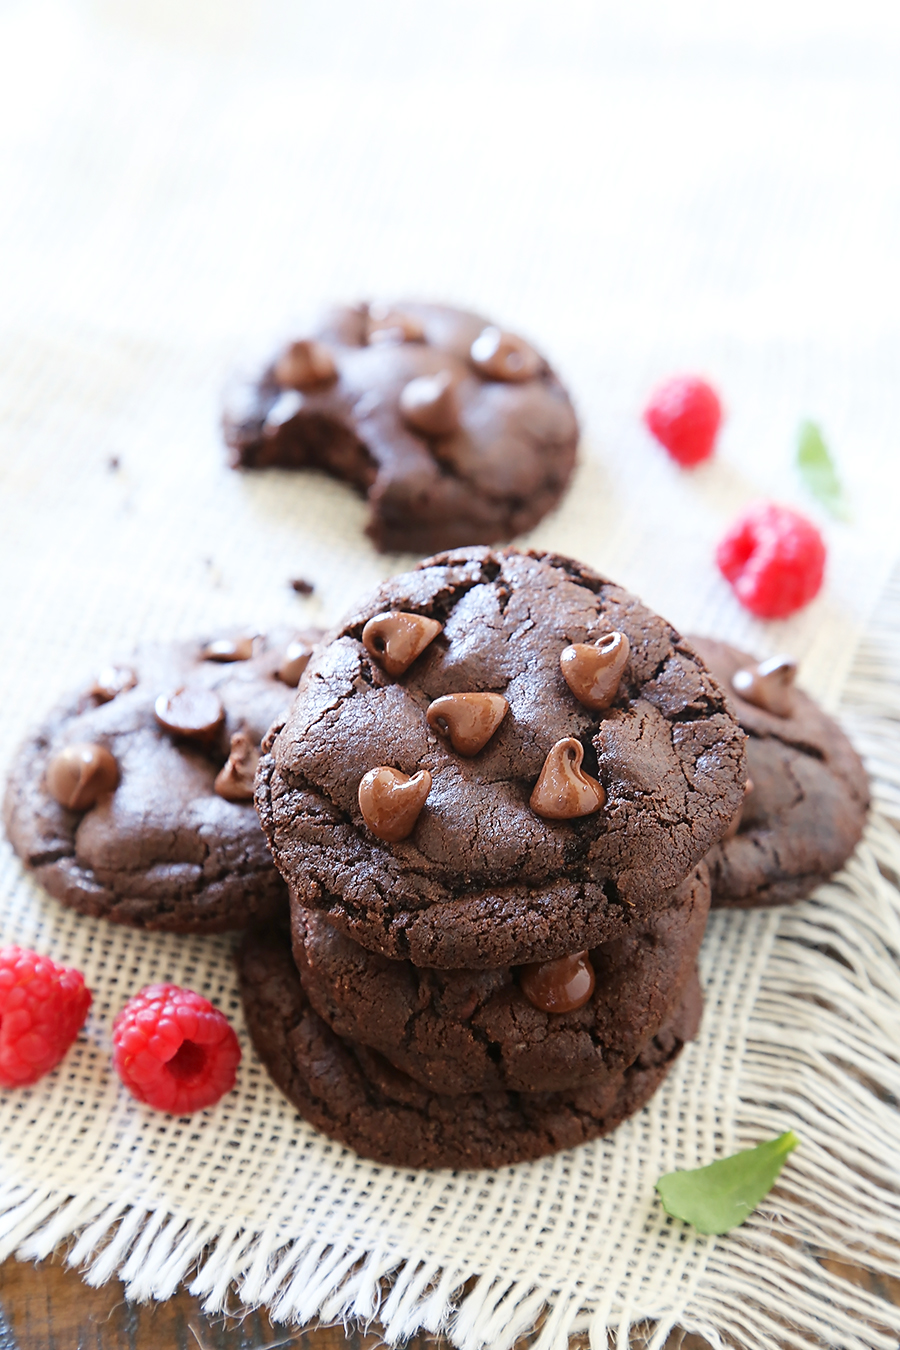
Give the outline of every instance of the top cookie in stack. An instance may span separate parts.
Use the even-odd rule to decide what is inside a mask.
[[[548,960],[614,940],[654,913],[724,832],[742,801],[745,778],[744,737],[718,684],[676,631],[626,591],[576,562],[554,555],[470,547],[433,558],[387,582],[326,641],[311,660],[287,720],[269,733],[257,780],[257,806],[275,858],[299,905],[324,912],[334,926],[367,949],[427,967],[481,969]]]

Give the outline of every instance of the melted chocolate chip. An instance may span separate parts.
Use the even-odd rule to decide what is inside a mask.
[[[91,696],[99,703],[106,703],[111,701],[120,694],[127,691],[136,686],[138,679],[136,672],[131,667],[112,665],[103,668],[99,673],[90,691]]]
[[[472,344],[470,351],[470,360],[479,373],[492,379],[514,383],[524,382],[533,379],[541,370],[542,360],[536,351],[523,339],[511,333],[504,332],[493,326],[484,328]]]
[[[224,708],[217,694],[201,687],[183,686],[169,693],[160,695],[155,701],[154,710],[157,721],[170,733],[204,742],[213,740],[224,722]]]
[[[744,700],[779,717],[790,717],[794,707],[794,694],[793,687],[797,672],[797,663],[789,656],[779,655],[771,658],[757,665],[756,669],[739,669],[732,677],[733,688]]]
[[[456,430],[459,424],[459,414],[452,375],[446,370],[433,375],[420,376],[408,382],[400,393],[399,406],[404,421],[415,431],[430,437],[447,435]]]
[[[220,797],[235,803],[252,801],[255,775],[260,756],[260,752],[250,737],[245,732],[236,732],[231,737],[229,758],[215,779],[214,790]]]
[[[300,340],[290,344],[278,360],[274,369],[275,381],[284,389],[304,391],[322,387],[334,381],[337,376],[337,369],[330,351],[323,343],[311,340]]]
[[[488,692],[469,692],[446,695],[433,701],[427,709],[426,716],[429,725],[441,734],[448,736],[454,749],[463,756],[473,756],[483,749],[499,726],[508,710],[508,702],[502,695]]]
[[[315,644],[298,638],[288,644],[285,650],[284,658],[277,672],[277,678],[290,687],[297,687],[301,677],[307,666]]]
[[[531,809],[537,814],[548,819],[568,819],[589,815],[598,811],[605,805],[606,795],[602,785],[581,770],[584,751],[578,739],[569,737],[558,741],[549,752],[530,800]]]
[[[611,631],[601,636],[594,644],[577,643],[566,647],[560,655],[560,669],[571,691],[582,704],[592,710],[600,710],[609,707],[617,693],[620,681],[629,657],[630,645],[628,637],[623,632]]]
[[[359,806],[366,824],[375,836],[387,842],[397,842],[409,836],[413,829],[431,788],[432,779],[429,770],[421,770],[411,777],[392,767],[380,766],[366,773],[360,783],[358,793]]]
[[[519,978],[520,987],[524,995],[533,1006],[546,1012],[559,1014],[576,1010],[588,1002],[595,989],[595,974],[587,953],[583,951],[548,962],[531,964],[522,968]]]
[[[410,314],[380,304],[374,304],[369,307],[367,326],[367,336],[369,344],[389,343],[425,342],[425,334],[421,323]]]
[[[114,791],[119,782],[119,770],[115,759],[107,747],[94,743],[78,743],[66,747],[52,758],[48,766],[46,775],[47,787],[57,802],[70,810],[84,811],[96,804],[100,798]]]
[[[362,642],[368,652],[390,676],[402,675],[442,629],[442,625],[435,620],[416,614],[400,611],[389,611],[375,616],[366,623],[362,635]]]
[[[225,663],[249,660],[253,654],[253,637],[243,637],[236,639],[218,639],[207,644],[203,649],[202,656],[204,660]]]

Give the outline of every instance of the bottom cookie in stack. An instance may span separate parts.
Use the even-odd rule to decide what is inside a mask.
[[[534,1005],[523,991],[544,973],[531,967],[482,971],[428,971],[372,954],[330,927],[324,917],[293,907],[293,952],[288,934],[258,931],[247,936],[240,958],[242,992],[251,1038],[276,1083],[310,1123],[367,1157],[398,1166],[473,1168],[502,1166],[579,1144],[607,1133],[644,1104],[660,1084],[686,1040],[694,1036],[703,1006],[695,963],[710,905],[707,869],[699,867],[673,895],[672,905],[629,935],[575,958],[574,965],[597,976],[593,992],[573,1009],[556,1013]]]

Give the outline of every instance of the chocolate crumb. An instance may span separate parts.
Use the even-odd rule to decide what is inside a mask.
[[[291,587],[297,594],[304,595],[308,595],[312,594],[315,588],[313,583],[301,577],[291,578],[289,583]]]

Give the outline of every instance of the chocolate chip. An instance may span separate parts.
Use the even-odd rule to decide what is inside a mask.
[[[229,758],[215,779],[214,790],[220,797],[235,803],[252,801],[254,792],[254,782],[256,770],[260,757],[260,752],[249,736],[243,732],[236,732],[231,737]]]
[[[274,370],[275,380],[281,388],[303,391],[315,389],[331,383],[337,378],[337,368],[330,351],[324,344],[313,340],[300,340],[290,344],[276,363]]]
[[[584,751],[578,739],[569,737],[558,741],[548,753],[539,778],[530,798],[531,809],[537,814],[547,819],[567,819],[589,815],[598,811],[605,805],[606,795],[602,785],[581,770]]]
[[[794,707],[794,694],[793,687],[797,672],[797,663],[788,656],[778,655],[758,664],[755,669],[739,669],[732,677],[732,687],[744,700],[779,717],[790,717]]]
[[[95,805],[101,797],[113,792],[119,783],[119,771],[115,758],[105,746],[94,743],[77,743],[66,747],[53,757],[48,766],[46,776],[47,786],[51,794],[59,804],[72,810],[83,811]]]
[[[359,806],[366,824],[374,835],[386,842],[397,842],[409,836],[413,829],[431,788],[432,778],[429,770],[420,770],[411,777],[392,767],[383,766],[367,771],[360,783],[358,793]]]
[[[411,315],[382,304],[374,304],[369,307],[367,326],[367,336],[369,344],[420,342],[425,341],[425,333],[421,323]]]
[[[298,577],[291,579],[289,583],[292,589],[297,593],[306,596],[312,594],[315,588],[314,584],[303,578]]]
[[[522,992],[531,1004],[537,1008],[550,1013],[563,1013],[577,1010],[589,1001],[595,989],[595,974],[586,950],[551,961],[526,965],[520,972],[519,981]]]
[[[204,742],[213,740],[224,722],[224,708],[217,694],[201,687],[183,686],[169,693],[160,695],[155,702],[154,709],[157,720],[170,733]]]
[[[222,663],[249,660],[253,654],[253,637],[243,637],[235,639],[220,639],[212,641],[205,646],[202,653],[203,659]]]
[[[473,365],[481,374],[495,380],[516,383],[532,380],[540,371],[543,363],[537,352],[522,338],[489,325],[483,329],[470,348],[470,357]]]
[[[102,668],[89,692],[98,703],[106,703],[111,701],[118,695],[136,686],[138,679],[136,672],[130,667],[113,665]]]
[[[413,430],[428,436],[441,436],[451,434],[460,425],[453,378],[449,371],[443,371],[436,374],[417,377],[406,384],[400,394],[399,405],[403,419]]]
[[[615,697],[630,651],[629,639],[623,632],[610,631],[591,644],[577,643],[566,647],[560,655],[560,669],[571,691],[582,704],[592,710],[600,710],[608,707]]]
[[[308,664],[315,644],[299,639],[289,643],[285,650],[284,658],[277,672],[277,678],[290,687],[295,688],[299,683],[300,679]]]
[[[416,659],[442,630],[442,624],[425,616],[399,611],[390,611],[376,615],[366,623],[362,633],[362,642],[368,652],[389,675],[396,676],[403,674]]]
[[[446,695],[433,701],[427,709],[426,716],[429,725],[441,734],[448,736],[454,749],[463,756],[473,756],[483,749],[499,726],[508,710],[508,702],[502,695],[488,692],[469,692]]]

